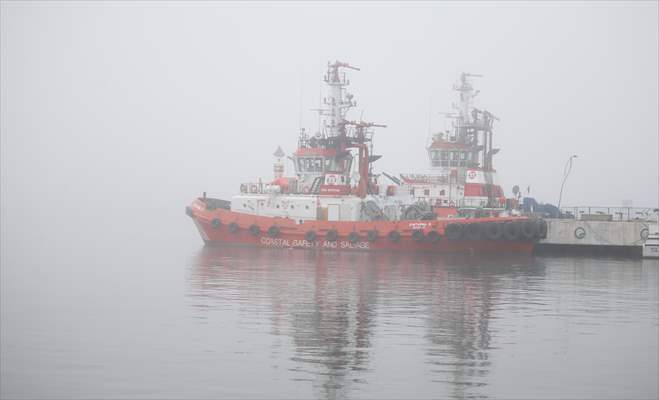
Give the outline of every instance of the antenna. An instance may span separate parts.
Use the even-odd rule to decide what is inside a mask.
[[[299,103],[299,131],[301,131],[303,122],[302,121],[303,117],[302,116],[303,96],[303,71],[301,68],[300,73],[300,82]]]

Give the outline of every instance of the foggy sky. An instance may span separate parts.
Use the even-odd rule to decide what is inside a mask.
[[[384,155],[375,168],[390,173],[425,171],[429,165],[424,148],[430,131],[445,128],[437,112],[448,111],[457,94],[450,89],[462,71],[484,74],[475,84],[481,91],[475,105],[490,110],[502,120],[495,127],[494,146],[502,149],[494,160],[506,194],[510,197],[512,185],[531,186],[531,195],[542,202],[557,203],[564,163],[571,154],[579,155],[564,191],[563,204],[617,206],[630,199],[635,206],[658,206],[658,11],[656,2],[440,3],[314,3],[140,2],[1,2],[1,166],[3,216],[62,219],[68,213],[90,218],[107,213],[168,210],[178,217],[184,205],[204,191],[227,197],[238,191],[239,182],[272,177],[273,153],[279,144],[288,153],[294,152],[300,121],[313,134],[319,121],[309,109],[317,107],[327,61],[346,61],[362,69],[349,74],[358,106],[349,116],[388,125],[376,131],[376,153]]]

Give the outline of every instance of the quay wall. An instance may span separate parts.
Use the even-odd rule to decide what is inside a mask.
[[[648,232],[651,227],[649,222],[640,220],[630,221],[594,221],[570,219],[546,219],[548,226],[547,238],[540,240],[537,246],[537,251],[543,253],[555,251],[566,252],[576,252],[585,254],[592,253],[598,254],[603,253],[617,253],[636,256],[640,256],[643,244]]]

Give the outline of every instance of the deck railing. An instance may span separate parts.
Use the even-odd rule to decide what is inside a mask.
[[[652,207],[615,207],[593,206],[574,206],[560,208],[562,218],[572,218],[580,220],[592,220],[615,221],[653,221],[656,217]]]

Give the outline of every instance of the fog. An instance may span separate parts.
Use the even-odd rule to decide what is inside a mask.
[[[317,3],[141,2],[2,2],[1,145],[3,232],[27,221],[43,227],[43,222],[73,230],[65,221],[73,216],[89,221],[157,220],[184,222],[183,207],[203,191],[227,197],[238,191],[239,182],[272,177],[272,154],[279,144],[288,153],[294,151],[300,124],[312,133],[318,128],[318,116],[309,109],[317,108],[327,61],[341,60],[362,68],[349,74],[358,105],[349,116],[388,125],[376,132],[376,153],[384,155],[375,169],[391,173],[425,171],[429,165],[424,148],[430,132],[446,127],[439,112],[449,111],[457,93],[451,89],[462,71],[484,74],[474,82],[481,91],[475,105],[489,110],[501,119],[495,126],[495,147],[502,148],[494,161],[507,196],[516,183],[541,202],[557,203],[564,163],[571,154],[579,155],[564,190],[562,205],[656,206],[658,201],[658,15],[657,2],[450,3]],[[135,228],[126,223],[120,231],[130,232]]]

